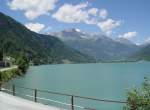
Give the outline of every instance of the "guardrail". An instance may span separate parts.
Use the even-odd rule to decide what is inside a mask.
[[[71,107],[71,110],[74,110],[76,106],[77,107],[82,109],[91,110],[97,110],[92,108],[79,106],[74,104],[74,98],[84,99],[87,100],[91,100],[99,102],[114,103],[123,104],[127,104],[127,102],[125,101],[109,100],[105,99],[98,99],[89,97],[85,97],[81,96],[68,94],[56,92],[43,90],[36,89],[24,87],[16,85],[11,84],[12,90],[5,89],[3,85],[5,83],[0,82],[0,91],[4,91],[4,92],[6,91],[12,93],[13,97],[14,96],[19,92],[16,91],[16,87],[19,88],[20,88],[33,91],[34,95],[33,96],[29,95],[24,95],[31,98],[34,98],[32,99],[36,102],[38,102],[38,99],[43,100],[52,101],[56,103],[67,105]],[[63,96],[67,96],[70,97],[70,102],[71,102],[70,104],[66,103],[53,100],[40,97],[37,96],[38,92],[46,93],[51,94],[59,95]],[[131,105],[131,110],[136,110],[136,108],[134,104],[133,105],[132,107]]]

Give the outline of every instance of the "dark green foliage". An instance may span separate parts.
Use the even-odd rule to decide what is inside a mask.
[[[13,69],[1,72],[0,73],[0,82],[4,82],[9,80],[13,78],[13,77],[20,76],[21,75],[21,71],[17,68],[18,69]]]
[[[25,73],[27,69],[29,66],[29,61],[25,55],[25,53],[21,53],[20,56],[18,56],[16,63],[18,65],[18,69],[23,73]]]
[[[7,16],[2,13],[0,13],[0,49],[4,49],[5,55],[10,56],[16,59],[19,55],[21,51],[24,51],[29,60],[36,64],[56,63],[63,63],[63,60],[68,60],[74,63],[83,62],[93,62],[93,59],[74,50],[70,48],[63,44],[60,40],[55,37],[47,35],[43,35],[35,33],[29,30],[21,24],[11,18]]]
[[[143,83],[141,88],[135,88],[128,92],[128,97],[127,101],[128,103],[126,107],[124,107],[124,110],[131,110],[132,107],[132,109],[135,108],[134,110],[150,110],[150,79],[149,81],[146,77],[144,82],[145,83]]]

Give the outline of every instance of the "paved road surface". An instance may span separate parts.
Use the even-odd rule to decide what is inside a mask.
[[[0,110],[63,110],[55,107],[53,107],[49,106],[38,103],[37,103],[30,101],[17,97],[10,95],[6,93],[0,92]]]
[[[15,64],[14,66],[5,68],[0,68],[0,72],[6,71],[9,70],[17,68],[17,66]]]

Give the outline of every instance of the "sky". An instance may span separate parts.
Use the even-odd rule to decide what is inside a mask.
[[[43,33],[58,32],[67,29],[73,28],[77,28],[83,31],[93,33],[101,33],[105,34],[110,37],[115,38],[119,37],[121,38],[125,38],[132,41],[137,44],[140,44],[144,42],[150,42],[150,6],[150,0],[0,0],[0,12],[2,12],[9,16],[13,17],[13,18],[21,23],[31,30],[34,31],[38,33]]]

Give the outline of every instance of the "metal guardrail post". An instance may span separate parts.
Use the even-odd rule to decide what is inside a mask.
[[[12,89],[13,92],[13,96],[15,96],[15,85],[13,85],[12,87],[13,91]]]
[[[71,110],[74,110],[74,96],[71,96]]]
[[[34,92],[34,101],[37,102],[37,89],[35,89]]]
[[[2,89],[2,83],[0,81],[0,92]]]

